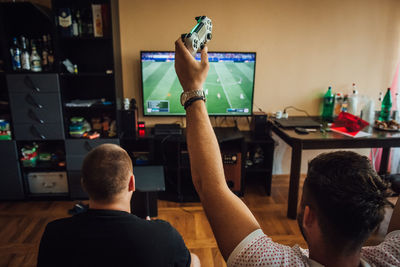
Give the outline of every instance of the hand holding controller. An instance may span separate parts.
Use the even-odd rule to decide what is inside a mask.
[[[186,34],[182,34],[182,40],[189,51],[192,55],[194,58],[198,51],[202,50],[207,42],[211,40],[212,36],[212,24],[211,19],[205,16],[199,16],[195,18],[197,22],[196,26],[192,29],[190,33]]]

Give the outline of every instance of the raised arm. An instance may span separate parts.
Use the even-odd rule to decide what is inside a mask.
[[[222,160],[218,143],[208,116],[205,103],[200,100],[195,102],[187,108],[186,112],[187,126],[187,140],[191,166],[191,173],[194,185],[199,195],[206,214],[209,221],[223,257],[227,260],[229,256],[236,246],[248,235],[252,232],[260,228],[258,222],[245,204],[235,195],[231,192],[226,183],[224,175]],[[175,42],[175,69],[184,91],[201,89],[206,78],[209,67],[207,51],[207,46],[202,50],[201,57],[201,62],[197,62],[191,55],[184,45],[180,38]]]

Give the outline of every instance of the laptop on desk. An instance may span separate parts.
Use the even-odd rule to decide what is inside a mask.
[[[311,117],[299,117],[295,116],[293,117],[278,119],[273,119],[277,125],[283,128],[289,129],[298,127],[307,128],[317,128],[321,127],[321,123],[315,118],[315,119]]]

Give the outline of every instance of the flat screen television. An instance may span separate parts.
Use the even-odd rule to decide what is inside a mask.
[[[207,98],[206,105],[209,115],[214,116],[248,116],[252,114],[254,87],[256,53],[252,52],[208,52],[209,57],[210,67],[207,79],[203,87]],[[142,87],[143,105],[143,114],[146,116],[182,116],[186,114],[184,109],[180,103],[180,96],[182,89],[175,71],[174,64],[175,57],[174,52],[158,51],[141,51],[141,58]],[[200,60],[200,55],[198,52],[195,59]]]

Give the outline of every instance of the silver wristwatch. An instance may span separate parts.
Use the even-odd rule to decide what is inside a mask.
[[[205,102],[206,100],[205,94],[203,89],[199,89],[201,90],[195,90],[184,92],[182,92],[180,99],[182,106],[185,106],[185,103],[189,100],[196,97],[202,97]]]

